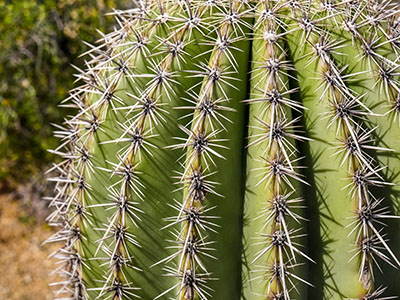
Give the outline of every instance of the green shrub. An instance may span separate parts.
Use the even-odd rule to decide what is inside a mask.
[[[102,16],[117,4],[121,7],[132,5],[132,1],[126,0],[119,1],[111,0],[69,0],[48,0],[44,1],[26,0],[10,1],[0,0],[0,133],[0,180],[15,182],[26,179],[45,165],[51,160],[51,156],[46,150],[55,146],[50,123],[60,123],[67,110],[60,111],[56,105],[66,97],[68,91],[73,85],[75,71],[69,64],[75,64],[82,67],[83,59],[78,59],[78,55],[88,49],[81,41],[93,42],[99,34],[95,30],[109,30],[113,23],[113,18]]]

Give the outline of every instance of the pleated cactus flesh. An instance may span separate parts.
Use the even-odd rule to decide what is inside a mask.
[[[53,152],[63,158],[49,170],[51,181],[55,182],[55,193],[49,200],[54,210],[48,221],[62,229],[48,240],[64,244],[52,255],[58,259],[56,299],[88,300],[93,299],[125,300],[130,299],[226,300],[351,299],[365,300],[394,299],[400,295],[400,228],[399,223],[400,187],[400,23],[397,6],[389,1],[358,0],[287,0],[142,0],[134,3],[132,10],[114,11],[118,26],[114,32],[102,35],[98,43],[87,52],[86,68],[76,75],[81,83],[61,105],[76,111],[54,133],[62,142]]]

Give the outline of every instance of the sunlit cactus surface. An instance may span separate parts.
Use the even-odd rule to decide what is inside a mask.
[[[400,23],[397,6],[389,1],[357,0],[257,0],[143,0],[135,2],[130,10],[114,11],[117,23],[115,31],[101,36],[86,54],[86,68],[76,74],[80,84],[61,105],[74,111],[54,132],[62,142],[53,152],[62,158],[49,171],[50,180],[55,182],[55,193],[49,200],[54,212],[49,217],[50,224],[60,227],[60,231],[50,238],[49,242],[62,242],[61,248],[52,255],[59,260],[55,274],[55,299],[85,300],[100,299],[255,300],[324,299],[373,300],[396,299],[400,294],[400,208]]]

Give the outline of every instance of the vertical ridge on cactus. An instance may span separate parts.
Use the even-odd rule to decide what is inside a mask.
[[[300,197],[299,184],[308,184],[299,173],[299,155],[294,142],[308,139],[296,130],[298,118],[294,118],[291,110],[302,111],[304,107],[299,103],[290,99],[295,90],[289,86],[289,80],[293,79],[289,73],[293,68],[289,60],[284,46],[287,26],[284,17],[280,16],[284,8],[280,3],[266,3],[260,2],[255,9],[252,76],[251,81],[250,107],[248,155],[248,166],[246,202],[247,215],[252,219],[245,231],[244,236],[248,244],[249,270],[249,284],[244,290],[245,296],[250,299],[256,295],[264,299],[290,299],[290,292],[299,282],[310,284],[299,275],[299,258],[311,259],[299,248],[298,239],[304,235],[298,226],[304,219],[298,211],[302,204]],[[303,297],[307,293],[302,291]]]
[[[400,137],[399,31],[398,8],[389,1],[358,0],[354,1],[149,0],[136,2],[133,9],[113,12],[120,28],[109,34],[103,34],[98,45],[89,45],[87,70],[78,70],[77,78],[82,82],[60,106],[76,108],[78,114],[67,117],[63,125],[56,125],[55,135],[61,139],[60,146],[52,151],[63,159],[49,170],[56,185],[50,204],[55,210],[49,217],[49,223],[62,228],[47,241],[66,243],[54,256],[60,261],[57,299],[168,299],[191,300],[226,299],[377,299],[393,299],[400,295],[399,229]]]
[[[227,216],[235,218],[239,221],[241,207],[240,180],[235,194],[229,195],[221,185],[222,181],[227,181],[228,186],[241,177],[241,166],[229,174],[220,174],[219,170],[223,164],[222,160],[241,160],[243,128],[230,121],[232,114],[244,114],[239,101],[245,97],[245,81],[243,76],[247,70],[247,41],[243,41],[249,26],[246,19],[250,8],[239,1],[215,6],[218,10],[212,15],[216,20],[214,27],[206,38],[205,44],[211,47],[207,52],[209,57],[206,62],[200,62],[200,71],[189,71],[189,76],[202,79],[201,84],[189,89],[189,101],[193,106],[183,108],[195,110],[188,115],[189,121],[183,126],[179,126],[186,136],[178,139],[179,143],[171,147],[177,149],[182,148],[187,153],[182,156],[183,169],[179,174],[184,196],[183,201],[176,201],[177,216],[170,219],[171,224],[181,224],[181,230],[174,234],[174,240],[183,246],[178,249],[176,266],[167,268],[167,275],[179,278],[178,282],[170,289],[178,291],[178,299],[194,299],[196,293],[200,299],[207,299],[211,294],[212,285],[207,281],[214,280],[213,276],[218,275],[219,281],[235,283],[236,286],[240,286],[240,224],[232,222],[229,229],[220,229],[221,239],[214,236],[220,226],[216,216],[215,198],[224,196],[223,202],[230,201],[231,211],[219,212],[218,217]],[[224,271],[211,269],[203,259],[218,259],[206,250],[227,251],[219,247],[223,244],[233,243],[227,258],[236,255],[236,264]],[[222,299],[235,297],[239,290],[228,286],[221,288],[218,282],[214,296]],[[225,138],[227,132],[237,132],[229,140]],[[214,245],[215,240],[222,239],[226,240]],[[237,95],[229,95],[232,90],[237,91]],[[199,3],[199,12],[205,4]],[[217,181],[210,181],[217,176]],[[235,115],[235,119],[243,117]],[[162,293],[158,298],[166,295]],[[223,261],[224,257],[217,258]],[[236,191],[231,186],[231,191]],[[236,244],[231,242],[236,240]]]

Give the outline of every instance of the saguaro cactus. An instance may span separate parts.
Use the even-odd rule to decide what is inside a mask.
[[[54,152],[64,159],[50,170],[56,183],[55,196],[50,199],[55,211],[49,217],[50,223],[63,228],[48,240],[66,243],[54,256],[60,260],[57,299],[177,299],[182,300],[231,299],[393,299],[400,295],[400,262],[396,255],[400,253],[400,242],[398,218],[400,171],[400,86],[399,79],[400,29],[396,6],[387,1],[336,1],[150,0],[137,2],[131,10],[114,12],[120,28],[102,38],[88,53],[87,69],[77,75],[83,84],[73,90],[62,105],[78,109],[56,131],[62,142]]]

